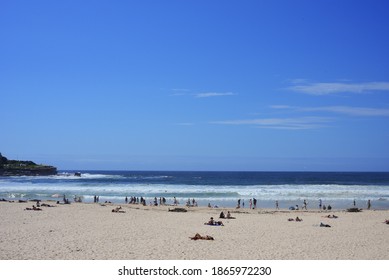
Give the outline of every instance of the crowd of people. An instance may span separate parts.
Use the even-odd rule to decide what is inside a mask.
[[[164,197],[155,198],[147,203],[145,197],[141,197],[131,196],[132,197],[125,196],[125,204],[138,204],[146,206],[164,206],[162,205],[176,206],[180,204],[179,200],[175,197],[172,198],[172,202],[168,203],[167,199]],[[298,204],[286,207],[290,210],[308,210],[308,202],[305,198],[302,202],[301,206]],[[328,210],[331,211],[333,207],[329,204],[324,204],[321,198],[318,201],[318,208],[320,211],[324,211]],[[248,209],[258,209],[258,200],[255,198],[253,198],[248,200]],[[197,207],[198,203],[195,198],[188,198],[184,206],[191,207]],[[245,199],[238,199],[236,209],[245,208]],[[275,209],[280,211],[280,204],[277,199],[275,202]],[[366,209],[370,210],[372,206],[370,198],[367,202],[367,205]],[[99,203],[100,197],[95,195],[94,198],[94,203]],[[209,201],[208,206],[210,208],[220,208],[216,203],[213,207]],[[82,202],[80,197],[75,196],[75,202]],[[70,203],[68,199],[67,200],[64,195],[64,203]],[[353,200],[352,204],[355,208],[356,204],[356,200]]]
[[[249,199],[249,209],[256,209],[257,207],[257,199],[255,198],[251,198],[253,199]],[[244,199],[238,199],[237,203],[237,207],[236,208],[238,209],[242,207],[243,208],[245,208],[245,203]]]

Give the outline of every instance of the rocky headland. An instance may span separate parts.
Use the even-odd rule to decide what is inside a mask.
[[[37,164],[32,161],[9,160],[0,153],[0,176],[38,176],[57,175],[57,168],[53,166],[44,165],[40,164]]]

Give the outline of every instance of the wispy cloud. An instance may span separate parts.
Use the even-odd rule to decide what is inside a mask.
[[[389,91],[389,82],[380,82],[358,83],[308,83],[301,80],[301,84],[298,82],[291,86],[287,87],[287,89],[297,92],[313,95],[327,95],[339,93],[363,93],[377,91]]]
[[[174,96],[189,96],[197,98],[208,98],[217,97],[232,96],[236,95],[235,93],[231,92],[205,92],[195,93],[191,90],[189,89],[185,89],[175,88],[170,90],[173,92],[169,95]]]
[[[389,108],[379,108],[363,107],[341,106],[333,106],[311,107],[303,107],[283,105],[274,105],[270,108],[279,109],[291,109],[295,111],[316,112],[327,112],[347,115],[352,116],[380,117],[389,117]]]
[[[304,108],[304,111],[323,111],[336,113],[349,115],[354,116],[361,116],[378,117],[382,116],[386,117],[389,116],[389,109],[374,108],[360,107],[338,106],[331,106],[327,107]]]
[[[287,109],[296,108],[288,105],[271,105],[270,108],[277,109]]]
[[[296,130],[316,129],[327,125],[324,124],[329,123],[333,119],[325,117],[300,117],[298,118],[268,118],[254,119],[238,120],[222,121],[218,121],[212,122],[212,124],[229,125],[250,125],[257,126],[263,128],[281,129]]]
[[[194,95],[197,98],[203,98],[216,97],[227,96],[231,96],[235,95],[234,93],[230,92],[226,92],[222,93],[218,92],[208,92],[204,93],[198,93]]]

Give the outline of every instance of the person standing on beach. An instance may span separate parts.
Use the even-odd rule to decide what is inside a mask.
[[[256,209],[257,200],[254,198],[253,199],[253,209]]]
[[[303,209],[307,210],[307,202],[304,198],[302,210]]]
[[[275,203],[276,207],[276,210],[279,210],[279,203],[277,199]]]
[[[249,207],[251,210],[252,206],[252,199],[250,199],[249,202]]]
[[[319,209],[322,210],[322,201],[323,200],[319,199]]]
[[[367,209],[370,210],[371,206],[371,200],[369,199],[367,203]]]

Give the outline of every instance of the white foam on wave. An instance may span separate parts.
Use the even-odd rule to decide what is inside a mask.
[[[217,199],[237,199],[239,198],[247,200],[253,198],[272,201],[279,200],[299,200],[306,199],[310,200],[323,199],[339,200],[350,199],[376,199],[389,200],[389,185],[348,185],[326,184],[310,184],[302,185],[294,184],[272,185],[251,185],[247,186],[227,185],[218,186],[210,185],[190,185],[156,184],[122,183],[115,181],[107,183],[84,180],[74,181],[67,181],[61,182],[57,180],[53,181],[49,180],[37,181],[32,178],[9,181],[5,180],[0,180],[0,195],[5,194],[21,195],[22,194],[33,194],[46,195],[52,197],[60,197],[64,194],[89,196],[100,195],[112,197],[139,196],[143,196],[152,197],[156,196],[199,197],[210,200]],[[120,175],[115,175],[93,174],[85,173],[84,178],[109,178],[113,176],[114,178],[123,177]],[[65,175],[65,179],[69,178]]]
[[[338,197],[343,198],[343,197],[366,196],[384,196],[389,197],[389,186],[385,185],[384,186],[378,185],[329,185],[315,184],[317,185],[261,185],[240,189],[239,192],[242,196],[276,197],[320,197],[324,196],[333,197]]]
[[[49,176],[46,178],[53,179],[67,179],[72,180],[72,179],[76,180],[89,179],[118,179],[123,178],[125,177],[121,175],[109,174],[81,173],[81,175],[76,177],[74,173],[68,173],[64,172],[66,173],[60,173],[56,175],[50,176]]]
[[[81,173],[81,176],[75,176],[75,173],[73,173],[61,172],[56,175],[42,176],[13,176],[2,178],[0,178],[0,182],[7,182],[7,183],[11,180],[16,182],[41,181],[48,180],[46,181],[57,180],[88,180],[97,179],[95,180],[102,179],[118,179],[125,178],[123,175],[109,174]]]

